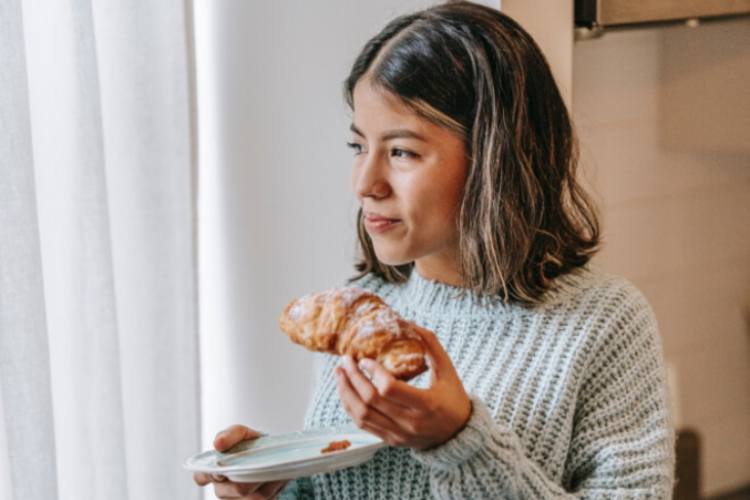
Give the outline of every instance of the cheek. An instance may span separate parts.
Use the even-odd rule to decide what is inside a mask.
[[[434,224],[440,224],[447,225],[451,222],[454,222],[462,201],[463,191],[463,186],[462,179],[439,179],[437,182],[435,178],[429,179],[425,179],[419,186],[418,190],[412,198],[411,208],[418,212],[422,218],[426,218],[425,222],[429,221]]]
[[[466,178],[466,167],[461,168],[457,168],[452,173],[450,181],[445,184],[443,192],[443,196],[446,215],[453,223],[457,222],[457,217],[460,210],[463,198]]]
[[[453,183],[444,183],[439,189],[435,189],[428,195],[430,196],[429,203],[425,203],[423,214],[426,218],[425,222],[425,226],[430,228],[430,232],[433,239],[446,243],[454,241],[457,237],[458,233],[458,216],[460,209],[463,193],[463,184],[458,185]]]
[[[408,206],[408,218],[412,235],[415,239],[415,243],[427,245],[442,244],[454,240],[457,234],[457,216],[461,196],[456,196],[455,189],[431,189],[421,191],[410,198]]]

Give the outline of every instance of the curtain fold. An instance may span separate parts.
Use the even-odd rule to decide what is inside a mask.
[[[0,451],[7,469],[1,474],[9,482],[0,486],[0,494],[29,499],[56,498],[55,452],[46,321],[36,203],[26,69],[20,0],[1,0],[0,6],[0,394],[2,398],[4,441],[7,448]]]
[[[58,482],[60,498],[74,498],[85,483],[93,498],[128,499],[120,365],[112,257],[99,84],[92,8],[87,1],[76,0],[71,2],[28,2],[23,6],[35,176],[52,378],[52,391],[55,413]]]
[[[0,479],[10,478],[0,489],[0,499],[199,499],[200,493],[179,465],[199,448],[199,417],[194,225],[194,154],[190,5],[177,0],[145,4],[115,0],[24,1],[0,0],[0,361],[0,468]]]

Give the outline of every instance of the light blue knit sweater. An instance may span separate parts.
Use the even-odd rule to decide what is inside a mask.
[[[452,360],[473,403],[473,414],[464,429],[447,443],[428,451],[389,447],[379,450],[373,459],[363,465],[290,482],[281,499],[492,499],[599,498],[604,499],[671,498],[674,463],[674,438],[661,345],[653,312],[642,294],[630,282],[587,266],[557,280],[557,289],[547,294],[546,305],[532,309],[490,302],[472,294],[456,297],[460,289],[425,279],[414,270],[407,284],[393,285],[369,274],[354,284],[377,293],[404,317],[435,332]],[[323,359],[315,393],[305,419],[305,428],[324,427],[352,422],[339,402],[332,371],[339,358],[322,354]],[[429,372],[414,379],[413,385],[427,387]]]

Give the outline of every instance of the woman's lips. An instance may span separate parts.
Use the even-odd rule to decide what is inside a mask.
[[[367,214],[364,219],[365,227],[369,233],[383,233],[391,229],[402,221],[398,219],[391,219],[376,215]]]

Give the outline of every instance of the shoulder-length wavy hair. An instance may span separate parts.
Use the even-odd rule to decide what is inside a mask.
[[[469,167],[458,218],[460,272],[466,289],[527,306],[539,304],[555,278],[586,264],[599,247],[600,231],[596,208],[576,180],[578,149],[569,115],[543,54],[527,32],[512,19],[494,9],[463,1],[449,2],[394,19],[383,30],[368,41],[356,59],[344,86],[345,99],[353,111],[353,88],[366,73],[375,84],[398,97],[417,114],[462,136],[469,156]],[[390,282],[407,281],[414,263],[392,266],[379,262],[364,227],[361,208],[357,220],[361,259],[355,267],[359,273],[352,281],[372,272]]]

